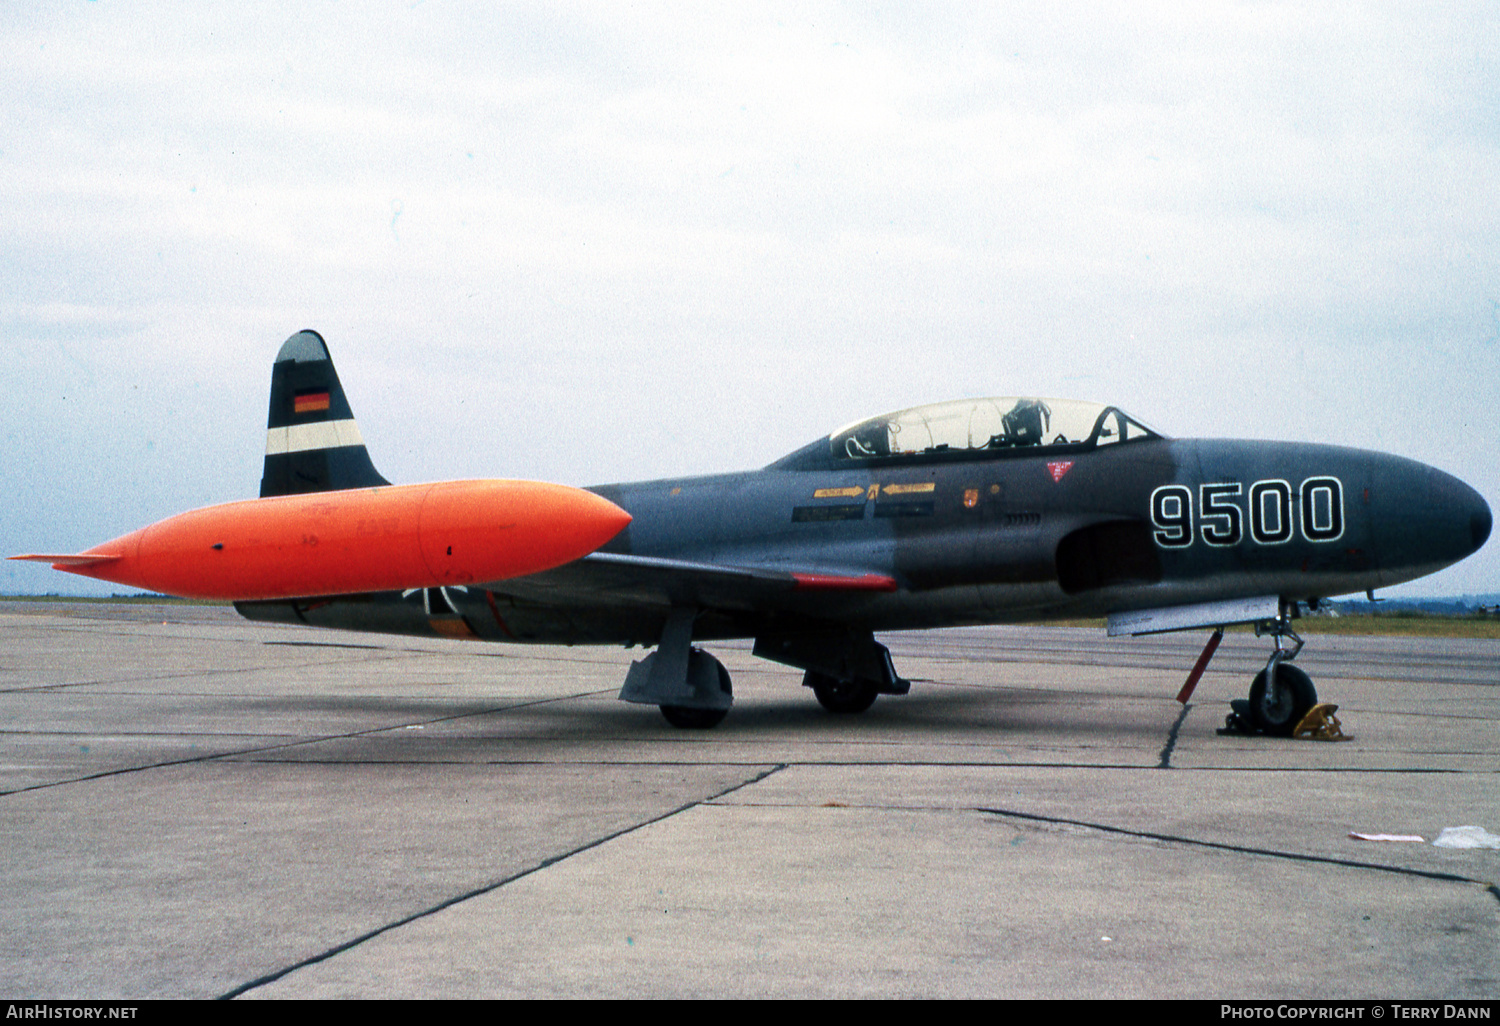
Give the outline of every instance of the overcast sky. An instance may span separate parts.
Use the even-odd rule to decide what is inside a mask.
[[[971,395],[1039,394],[1114,402],[1166,434],[1321,441],[1392,451],[1457,473],[1500,508],[1500,16],[1495,3],[765,4],[286,3],[246,5],[47,0],[0,7],[0,384],[2,553],[79,550],[184,509],[258,493],[271,361],[284,338],[305,327],[325,335],[376,465],[393,481],[519,476],[582,484],[754,468],[858,417]],[[1412,595],[1500,591],[1500,543],[1400,592]],[[109,593],[43,566],[0,562],[0,591]]]

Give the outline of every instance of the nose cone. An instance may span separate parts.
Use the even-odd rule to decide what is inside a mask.
[[[1475,493],[1476,504],[1470,518],[1471,539],[1473,547],[1472,551],[1476,551],[1484,545],[1492,530],[1492,512],[1481,496]]]
[[[1388,583],[1409,580],[1451,565],[1475,552],[1488,540],[1493,524],[1491,509],[1480,494],[1458,478],[1421,463],[1387,456],[1373,470],[1372,481],[1371,524],[1381,570],[1391,577]]]

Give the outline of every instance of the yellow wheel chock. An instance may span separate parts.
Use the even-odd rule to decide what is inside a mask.
[[[1292,734],[1293,738],[1301,738],[1306,737],[1313,740],[1330,741],[1348,741],[1354,738],[1343,733],[1339,719],[1334,714],[1339,706],[1329,703],[1320,703],[1313,706],[1297,725]]]

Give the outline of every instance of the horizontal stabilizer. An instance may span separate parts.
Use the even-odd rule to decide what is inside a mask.
[[[119,560],[123,557],[119,554],[85,554],[26,554],[7,557],[13,560],[49,563],[56,568],[86,566]]]

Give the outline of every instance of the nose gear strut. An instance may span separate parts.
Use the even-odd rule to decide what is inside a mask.
[[[1291,623],[1295,605],[1281,601],[1276,616],[1273,620],[1257,622],[1254,626],[1257,637],[1269,634],[1273,638],[1274,648],[1265,668],[1252,682],[1248,699],[1248,712],[1251,725],[1266,735],[1291,737],[1300,722],[1317,703],[1316,691],[1308,675],[1290,663],[1302,649],[1304,641],[1293,629]],[[1290,650],[1283,646],[1287,638],[1293,643]]]

